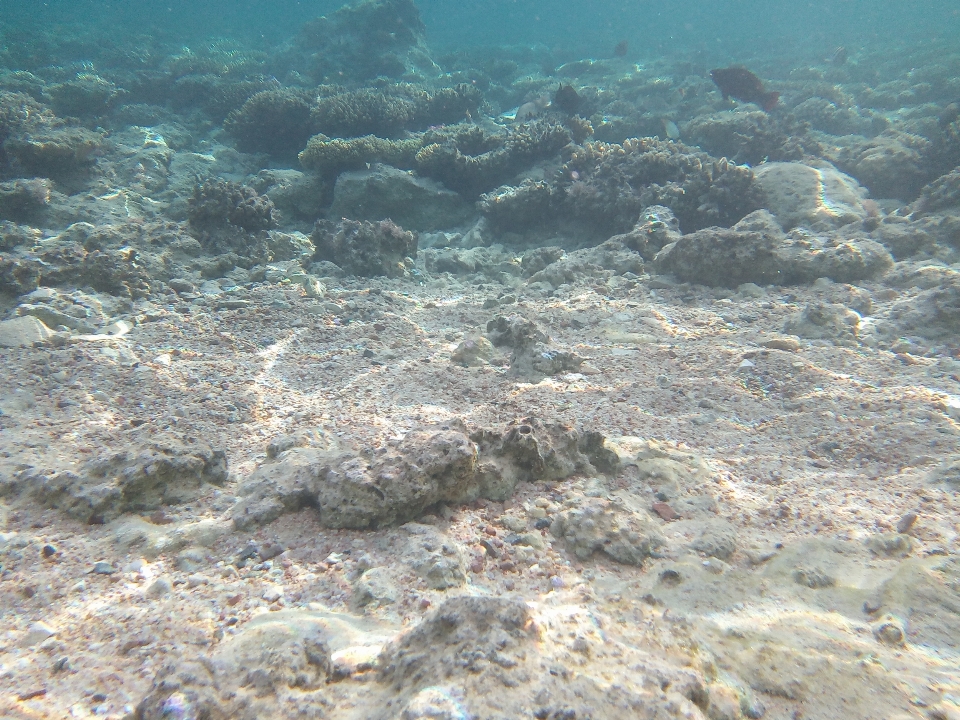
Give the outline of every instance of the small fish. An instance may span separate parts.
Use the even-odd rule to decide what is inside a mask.
[[[663,118],[663,124],[665,133],[668,139],[672,140],[676,140],[680,139],[680,132],[678,127],[675,122],[667,118]]]
[[[626,56],[628,49],[628,43],[626,40],[622,40],[616,44],[613,53],[614,57],[622,57]]]
[[[553,98],[552,105],[562,111],[572,115],[578,110],[581,102],[581,98],[575,89],[569,85],[565,86],[561,83]]]
[[[779,102],[780,92],[766,91],[760,79],[747,69],[738,67],[716,68],[710,72],[711,78],[720,90],[725,100],[731,97],[741,101],[755,103],[768,112],[774,109]]]
[[[838,46],[835,50],[831,58],[831,63],[838,66],[843,65],[848,61],[848,50],[843,46]]]

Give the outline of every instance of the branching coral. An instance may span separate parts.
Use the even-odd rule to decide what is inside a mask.
[[[236,139],[238,149],[245,152],[263,152],[279,158],[293,157],[302,149],[312,134],[310,101],[305,92],[291,89],[273,89],[259,92],[247,100],[240,109],[232,112],[224,123],[225,130]]]
[[[253,188],[217,179],[207,181],[196,186],[192,197],[189,202],[188,215],[191,225],[195,228],[207,230],[217,229],[229,225],[251,232],[265,230],[273,224],[273,203],[268,197],[259,195]]]
[[[414,166],[416,153],[422,147],[420,138],[404,140],[389,140],[370,135],[351,139],[332,138],[319,134],[309,139],[306,148],[298,155],[303,168],[329,175],[335,175],[345,170],[363,168],[367,163],[380,162],[401,168],[408,169]]]

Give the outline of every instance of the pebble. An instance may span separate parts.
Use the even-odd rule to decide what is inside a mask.
[[[147,596],[153,598],[158,598],[168,594],[172,591],[172,585],[170,581],[163,577],[161,577],[156,580],[147,588],[146,593]]]
[[[93,572],[97,574],[104,574],[108,575],[116,572],[116,568],[111,564],[107,562],[103,561],[99,561],[94,564],[93,568]]]
[[[909,512],[899,520],[896,526],[898,533],[907,533],[914,525],[919,516],[914,512]]]
[[[56,634],[56,631],[48,625],[42,622],[36,622],[30,626],[22,642],[25,647],[31,647],[41,643]]]
[[[654,502],[651,509],[662,519],[666,521],[670,521],[680,518],[679,514],[667,503],[663,502]]]
[[[209,583],[209,579],[203,575],[196,574],[188,576],[186,583],[188,588],[194,588],[199,586],[204,585]]]
[[[282,588],[275,586],[271,586],[266,589],[262,595],[262,599],[269,603],[275,602],[283,596]]]

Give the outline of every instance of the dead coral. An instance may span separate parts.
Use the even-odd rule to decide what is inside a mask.
[[[333,262],[347,272],[361,276],[378,276],[399,277],[406,272],[405,259],[417,255],[417,235],[405,230],[389,220],[373,222],[342,219],[338,222],[319,220],[314,229],[312,238],[317,248],[315,259]]]

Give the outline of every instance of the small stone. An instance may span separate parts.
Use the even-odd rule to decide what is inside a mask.
[[[666,521],[670,521],[680,518],[679,514],[666,502],[654,502],[651,509],[662,519]]]
[[[790,336],[781,336],[769,339],[761,343],[763,347],[790,352],[797,352],[800,348],[800,343],[798,338]]]
[[[192,589],[201,585],[209,584],[209,579],[202,575],[194,574],[187,577],[187,587]]]
[[[0,347],[30,347],[36,342],[41,342],[50,337],[53,333],[43,322],[31,315],[27,315],[0,322]]]
[[[259,556],[262,561],[267,561],[283,553],[286,549],[282,544],[273,542],[275,543],[268,543],[259,550]]]
[[[881,643],[892,646],[901,646],[905,644],[905,633],[898,620],[890,616],[886,616],[881,622],[874,626],[873,631],[874,637]]]
[[[42,622],[36,622],[30,626],[22,642],[23,646],[27,647],[31,647],[39,644],[56,634],[56,631],[48,625]]]
[[[918,518],[917,512],[909,512],[899,520],[896,526],[898,533],[907,533],[914,525]]]
[[[48,559],[52,557],[57,554],[57,550],[55,546],[48,544],[43,546],[41,553],[43,558]]]
[[[272,586],[266,589],[262,595],[262,599],[269,603],[277,602],[283,595],[282,587]]]
[[[147,596],[153,598],[158,598],[168,594],[172,591],[172,585],[168,579],[161,577],[156,580],[147,588],[146,593]]]
[[[94,573],[107,575],[112,574],[116,572],[116,568],[111,564],[107,562],[103,561],[99,561],[94,564],[93,571]]]

